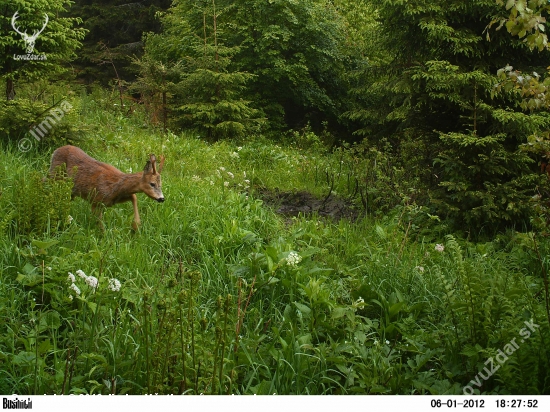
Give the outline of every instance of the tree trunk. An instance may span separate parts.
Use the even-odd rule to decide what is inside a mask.
[[[6,81],[6,98],[8,101],[14,99],[16,93],[15,92],[15,87],[13,79],[8,78]]]

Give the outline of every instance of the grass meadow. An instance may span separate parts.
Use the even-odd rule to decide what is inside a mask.
[[[468,242],[414,202],[402,185],[407,170],[383,167],[383,162],[372,162],[377,153],[348,149],[327,150],[312,132],[285,136],[277,143],[257,136],[243,141],[207,142],[191,132],[166,134],[148,125],[142,114],[121,115],[98,96],[74,97],[71,118],[80,132],[77,143],[85,152],[126,172],[142,171],[149,153],[167,156],[162,176],[165,203],[159,204],[138,194],[142,226],[136,233],[131,230],[132,211],[130,202],[106,209],[104,216],[105,232],[101,232],[87,202],[78,198],[70,202],[70,182],[43,182],[54,146],[40,145],[23,154],[14,142],[0,150],[0,393],[37,394],[504,394],[550,394],[550,352],[548,276],[550,241],[529,233],[507,231],[485,242]],[[276,190],[287,193],[307,192],[319,198],[343,198],[356,212],[353,218],[333,219],[314,213],[281,216],[262,194]],[[380,201],[398,195],[394,203]]]

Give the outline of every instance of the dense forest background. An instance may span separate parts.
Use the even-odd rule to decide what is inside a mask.
[[[549,350],[550,98],[548,28],[549,2],[541,0],[0,0],[0,285],[0,393],[235,393],[550,394]],[[166,154],[167,201],[162,209],[144,205],[144,227],[136,233],[122,230],[129,225],[121,207],[106,212],[107,233],[98,232],[86,204],[70,201],[70,187],[63,181],[42,180],[53,149],[69,142],[129,173],[152,151]],[[490,380],[477,375],[501,349],[511,357]],[[507,352],[508,344],[529,328],[528,344]],[[74,275],[68,292],[67,272]],[[275,211],[291,211],[282,218]]]
[[[77,1],[73,4],[61,0],[45,2],[6,1],[3,6],[3,77],[8,102],[15,96],[16,85],[44,75],[89,86],[98,85],[117,89],[122,106],[145,105],[152,124],[167,130],[195,129],[202,137],[212,140],[264,134],[278,139],[290,131],[311,131],[331,149],[347,144],[361,144],[376,148],[397,165],[407,168],[405,187],[414,191],[415,201],[430,208],[455,228],[476,236],[481,232],[493,233],[507,227],[532,227],[532,196],[546,196],[537,172],[546,153],[545,145],[528,145],[528,139],[543,136],[550,123],[545,105],[517,92],[518,87],[503,87],[502,73],[524,73],[537,80],[548,63],[548,50],[534,51],[532,44],[497,25],[525,2],[473,1],[431,2],[367,1],[175,1]],[[10,15],[21,8],[21,16],[40,15],[43,11],[59,14],[60,41],[45,34],[37,40],[37,50],[57,52],[45,62],[15,62],[9,59],[20,42],[10,27]],[[6,126],[13,140],[22,133],[17,119]],[[25,100],[15,99],[12,103],[25,105]]]

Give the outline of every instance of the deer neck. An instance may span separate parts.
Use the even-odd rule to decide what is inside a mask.
[[[143,176],[143,172],[136,173],[128,174],[124,174],[119,181],[117,187],[118,185],[117,192],[121,195],[126,195],[128,196],[137,193],[142,192],[141,185],[141,181]]]

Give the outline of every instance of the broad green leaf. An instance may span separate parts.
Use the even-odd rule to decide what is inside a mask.
[[[60,316],[58,312],[53,310],[45,313],[40,319],[39,331],[43,331],[51,329],[58,329],[61,325],[61,320]]]
[[[42,250],[46,250],[50,247],[59,243],[59,241],[58,240],[42,241],[36,240],[32,240],[32,245]]]
[[[345,307],[337,307],[332,310],[332,318],[334,319],[338,319],[344,317],[349,308]]]
[[[93,302],[91,302],[87,300],[86,301],[86,302],[91,311],[95,314],[97,309],[97,304]]]
[[[36,270],[36,267],[29,263],[26,263],[22,270],[27,275],[33,274]]]
[[[305,315],[310,315],[311,313],[311,309],[307,306],[303,304],[297,302],[293,302],[294,304],[300,312]]]
[[[394,304],[389,308],[389,312],[390,316],[393,316],[399,313],[405,304],[404,302],[398,302]]]

